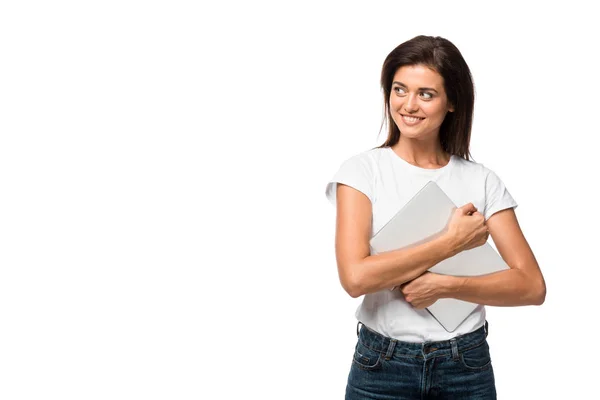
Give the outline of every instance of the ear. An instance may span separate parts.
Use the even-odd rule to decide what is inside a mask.
[[[454,112],[455,110],[454,106],[453,105],[449,105],[448,112]]]

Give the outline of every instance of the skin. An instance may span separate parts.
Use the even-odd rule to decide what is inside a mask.
[[[447,232],[430,249],[450,256],[464,250],[485,244],[490,233],[498,251],[511,269],[482,276],[470,277],[459,277],[435,274],[430,272],[418,273],[397,284],[407,301],[416,308],[425,308],[441,298],[450,297],[484,305],[503,306],[538,305],[544,302],[546,291],[545,282],[534,256],[519,226],[514,210],[510,208],[497,212],[486,221],[473,205],[469,203],[456,209],[448,225]],[[449,162],[450,155],[444,152],[439,141],[439,128],[448,112],[454,112],[454,106],[448,102],[441,75],[424,65],[403,66],[395,72],[389,104],[391,116],[401,132],[400,140],[393,148],[394,152],[409,163],[422,168],[441,168]],[[354,298],[366,293],[359,273],[365,269],[365,262],[370,259],[368,269],[389,270],[392,262],[392,254],[370,256],[368,244],[372,211],[370,201],[364,194],[349,186],[341,184],[337,188],[338,210],[336,249],[341,280],[344,287]],[[423,122],[411,127],[402,120],[402,114],[424,117]],[[386,282],[377,282],[377,274],[369,278],[370,291],[381,290]],[[412,263],[412,257],[403,262]],[[422,90],[426,87],[435,90]]]
[[[449,154],[444,152],[439,141],[439,129],[448,111],[453,113],[454,107],[448,102],[444,87],[443,78],[436,72],[424,66],[418,65],[401,67],[394,75],[389,105],[392,118],[401,132],[400,141],[392,148],[400,157],[412,164],[422,168],[439,168],[447,164],[450,158]],[[410,126],[402,119],[402,115],[421,117],[426,118],[416,126]],[[420,88],[431,88],[431,90],[420,90]]]

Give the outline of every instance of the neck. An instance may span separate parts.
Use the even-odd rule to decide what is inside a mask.
[[[392,150],[398,155],[406,161],[421,168],[438,168],[447,165],[450,159],[451,155],[443,150],[439,144],[436,146],[423,146],[407,145],[404,143],[400,142],[393,146],[392,145]]]

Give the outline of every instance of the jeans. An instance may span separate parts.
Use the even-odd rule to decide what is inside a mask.
[[[496,399],[496,392],[494,376],[487,340],[488,324],[486,320],[484,326],[470,333],[458,336],[446,341],[415,343],[399,341],[379,334],[360,322],[357,323],[357,341],[347,382],[345,400],[379,399],[383,400],[418,399],[456,399],[467,400]]]

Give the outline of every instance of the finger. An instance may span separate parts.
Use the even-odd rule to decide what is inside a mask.
[[[461,208],[463,214],[470,214],[477,211],[477,208],[472,204],[474,203],[468,203],[464,205]]]

